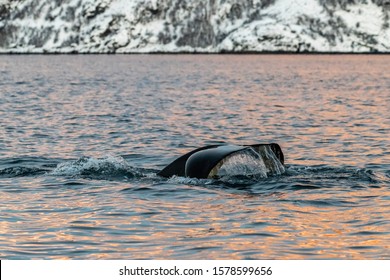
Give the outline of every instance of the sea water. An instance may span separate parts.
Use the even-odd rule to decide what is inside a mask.
[[[14,56],[2,55],[0,59],[0,258],[5,259],[390,259],[390,56],[386,55],[88,55],[22,55]],[[205,145],[226,143],[238,145],[279,142],[285,156],[285,173],[273,176],[235,176],[223,179],[161,178],[155,174],[177,157],[191,150]]]

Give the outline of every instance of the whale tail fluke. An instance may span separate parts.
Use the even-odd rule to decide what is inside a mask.
[[[244,150],[246,150],[250,147],[256,152],[261,155],[264,154],[264,151],[271,151],[283,166],[284,162],[284,156],[280,146],[274,142],[269,144],[259,144],[239,146],[233,145],[212,145],[206,146],[193,150],[186,154],[178,158],[161,170],[157,175],[168,178],[174,176],[200,178],[208,178],[211,171],[225,158],[234,153]]]

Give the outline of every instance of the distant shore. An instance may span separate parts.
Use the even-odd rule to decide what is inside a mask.
[[[0,50],[0,55],[389,55],[390,52],[303,52],[281,51],[266,51],[262,52],[254,51],[248,51],[236,52],[232,51],[214,52],[163,52],[105,52],[107,53],[99,52],[40,52],[1,52]]]

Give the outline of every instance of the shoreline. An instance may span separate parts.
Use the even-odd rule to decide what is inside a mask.
[[[5,55],[65,55],[390,55],[390,51],[388,52],[303,52],[281,51],[265,51],[261,52],[255,51],[244,51],[236,52],[232,51],[214,52],[201,52],[197,51],[193,52],[180,51],[176,52],[121,52],[118,53],[114,52],[79,52],[76,51],[72,52],[0,52],[0,56]]]

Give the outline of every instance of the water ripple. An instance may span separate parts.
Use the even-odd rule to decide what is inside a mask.
[[[389,141],[389,56],[299,56],[289,55],[163,56],[157,55],[71,56],[0,56],[2,98],[0,104],[2,131],[0,135],[0,257],[4,259],[389,259],[390,186]],[[161,178],[156,173],[177,157],[201,146],[226,143],[239,145],[278,142],[285,153],[285,173],[272,176],[225,176],[217,180],[201,180],[181,177]]]

